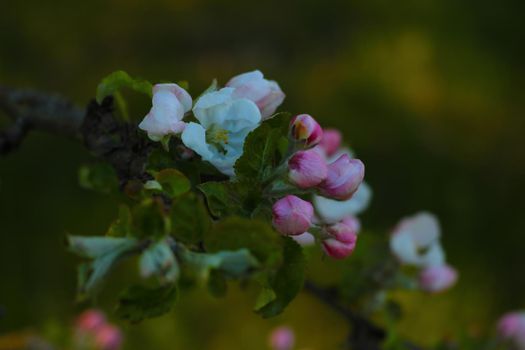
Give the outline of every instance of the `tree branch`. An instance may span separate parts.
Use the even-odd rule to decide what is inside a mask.
[[[50,94],[32,90],[10,88],[10,87],[0,85],[0,109],[12,120],[12,124],[0,134],[0,154],[6,154],[17,148],[20,144],[29,130],[35,129],[72,136],[76,136],[84,118],[84,109],[73,104],[67,99],[57,94]]]

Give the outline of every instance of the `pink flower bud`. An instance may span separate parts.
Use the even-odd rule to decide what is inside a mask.
[[[525,349],[525,312],[511,312],[502,316],[498,322],[497,328],[497,332],[500,338],[511,343],[516,346],[516,349],[521,350]]]
[[[290,159],[288,162],[289,170],[289,177],[290,181],[300,188],[308,188],[316,186],[327,178],[327,167],[326,162],[323,157],[313,150],[297,151]]]
[[[294,332],[290,328],[283,326],[274,329],[271,333],[269,339],[269,345],[272,350],[290,350],[294,347],[295,339]]]
[[[299,245],[304,246],[310,246],[314,244],[315,244],[315,238],[312,234],[308,232],[304,232],[304,233],[297,235],[292,236],[292,240],[293,238]]]
[[[341,145],[342,135],[340,131],[335,129],[323,129],[323,137],[319,145],[324,151],[327,157],[330,157],[336,153],[339,149]]]
[[[84,311],[81,315],[79,315],[76,321],[76,327],[78,331],[85,332],[91,332],[96,330],[100,328],[106,324],[106,320],[105,315],[101,312],[97,310],[92,309]]]
[[[118,328],[110,324],[106,324],[100,329],[96,332],[95,339],[95,343],[98,349],[103,350],[115,350],[120,349],[122,342],[122,334]]]
[[[342,223],[348,226],[357,234],[358,234],[361,228],[361,224],[359,219],[356,217],[352,215],[349,215],[344,218],[343,217]]]
[[[147,132],[150,139],[154,141],[159,141],[165,136],[182,132],[185,128],[185,124],[182,120],[185,113],[191,109],[192,105],[192,100],[190,95],[183,89],[176,84],[156,84],[153,89],[152,107],[150,111],[139,125],[139,128]]]
[[[291,122],[290,126],[291,136],[296,140],[301,141],[305,141],[305,146],[314,146],[322,140],[323,136],[323,131],[321,127],[314,118],[307,114],[302,114],[294,117]]]
[[[226,87],[230,87],[235,89],[233,96],[237,98],[245,98],[254,102],[259,109],[263,120],[273,115],[279,105],[281,105],[285,97],[285,95],[276,82],[265,79],[263,75],[260,71],[256,70],[251,72],[241,74],[234,77],[226,84]]]
[[[358,159],[351,159],[348,155],[344,154],[332,163],[328,165],[328,172],[326,180],[320,184],[319,188],[323,196],[341,200],[349,199],[357,190],[363,180],[365,171],[364,164]]]
[[[330,238],[323,240],[323,248],[327,255],[336,259],[343,259],[350,255],[355,249],[357,238],[354,222],[347,221],[347,222],[342,221],[333,225],[324,227],[324,231]]]
[[[298,235],[307,231],[311,225],[311,223],[313,216],[313,208],[312,204],[297,197],[292,195],[287,195],[287,196],[277,201],[272,207],[273,219],[273,225],[279,232],[285,235]]]
[[[458,277],[455,269],[447,265],[440,265],[438,266],[431,266],[424,269],[420,272],[419,279],[419,285],[422,290],[433,293],[440,292],[445,290],[453,286],[456,282]]]

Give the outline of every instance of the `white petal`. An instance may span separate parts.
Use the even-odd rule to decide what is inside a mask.
[[[206,131],[201,125],[196,123],[190,122],[186,126],[181,136],[181,138],[186,147],[190,148],[201,156],[203,160],[210,161],[214,157],[213,153],[206,142]]]
[[[153,94],[157,93],[158,91],[165,90],[170,92],[175,95],[178,100],[183,106],[185,112],[189,111],[192,106],[192,98],[186,90],[182,88],[178,85],[173,83],[167,84],[156,84],[153,89]]]
[[[357,215],[364,211],[368,206],[372,196],[372,192],[370,187],[367,183],[362,183],[354,195],[349,200],[339,201],[320,196],[314,196],[313,199],[316,211],[322,221],[326,223],[331,224],[341,221],[345,217],[349,215]]]
[[[227,113],[224,119],[223,124],[224,128],[232,132],[238,132],[244,129],[248,129],[253,130],[258,125],[261,120],[261,114],[258,108],[255,103],[247,99],[239,99],[233,101],[229,106]]]
[[[424,247],[429,245],[440,238],[440,228],[439,223],[435,215],[427,212],[420,212],[411,217],[403,219],[396,229],[397,230],[409,231],[418,246]]]
[[[157,121],[161,122],[179,121],[183,119],[184,113],[184,108],[175,95],[169,91],[165,90],[160,90],[153,95],[152,104],[153,105],[150,114],[152,114]]]
[[[231,79],[230,80],[226,85],[226,86],[237,87],[245,84],[252,81],[262,80],[263,78],[263,74],[259,70],[255,70],[253,71],[244,73],[236,76]]]

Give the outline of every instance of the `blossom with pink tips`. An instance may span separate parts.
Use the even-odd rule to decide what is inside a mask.
[[[420,271],[419,278],[419,285],[422,290],[427,292],[434,293],[440,292],[448,289],[453,286],[456,282],[458,277],[457,271],[449,265],[441,265],[437,266],[431,266],[424,269]]]
[[[321,127],[318,123],[314,118],[307,114],[301,114],[294,117],[291,121],[290,127],[290,131],[292,138],[298,141],[304,141],[305,145],[309,147],[313,147],[321,141],[323,137],[323,131]]]
[[[298,235],[307,231],[311,225],[314,212],[312,204],[294,195],[287,195],[275,203],[272,208],[273,219],[272,222],[277,231],[285,235]]]
[[[86,311],[79,315],[75,323],[75,331],[73,339],[76,348],[99,350],[119,350],[122,344],[123,337],[119,328],[107,322],[105,315],[99,310],[92,309]]]
[[[290,159],[288,162],[289,172],[289,177],[290,181],[300,188],[310,188],[316,186],[326,179],[328,170],[327,167],[326,162],[323,157],[313,150],[297,151]]]
[[[352,159],[347,154],[343,154],[336,160],[328,165],[328,169],[327,178],[319,186],[320,191],[323,196],[341,200],[349,199],[356,192],[363,180],[365,171],[364,164],[358,159]]]
[[[349,256],[354,250],[356,245],[357,237],[355,222],[348,220],[337,223],[333,225],[326,226],[324,229],[324,233],[328,235],[329,238],[323,240],[322,245],[326,254],[331,257],[337,259],[343,259]]]
[[[272,350],[290,350],[294,347],[295,341],[295,336],[293,330],[285,326],[281,326],[274,329],[271,333],[269,339],[269,345]]]
[[[89,332],[94,331],[98,329],[103,326],[106,322],[106,318],[104,314],[97,310],[89,309],[91,310],[87,310],[77,317],[75,327],[76,325],[77,330],[85,332]]]
[[[285,95],[277,83],[277,82],[265,79],[263,75],[260,71],[257,70],[245,73],[233,77],[226,85],[226,87],[235,88],[233,95],[236,98],[245,98],[255,103],[259,109],[263,120],[273,115],[278,107],[284,101]]]
[[[122,335],[120,330],[116,327],[110,324],[106,324],[100,329],[96,332],[95,337],[95,344],[97,345],[97,349],[104,350],[119,350],[122,344]]]
[[[525,350],[525,312],[511,312],[502,316],[498,322],[497,329],[498,334],[501,339],[506,341],[514,345],[517,350]]]
[[[168,135],[181,133],[184,129],[186,124],[182,121],[185,113],[191,109],[192,105],[192,99],[188,92],[176,84],[156,84],[153,89],[152,108],[139,125],[139,128],[147,132],[150,139],[154,141],[158,141]]]
[[[342,140],[342,135],[340,131],[335,129],[328,128],[323,130],[323,137],[318,146],[322,149],[327,157],[330,157],[336,153],[340,148]]]

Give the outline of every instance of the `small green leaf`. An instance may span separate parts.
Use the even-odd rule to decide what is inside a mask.
[[[304,281],[305,267],[305,259],[300,246],[292,239],[288,237],[283,237],[284,243],[284,261],[274,277],[270,278],[269,283],[276,297],[263,306],[260,303],[261,298],[258,303],[257,312],[265,318],[276,316],[281,313],[285,308],[296,296],[302,289]]]
[[[116,172],[109,164],[103,163],[96,163],[98,164],[84,165],[80,167],[78,175],[78,180],[81,187],[87,189],[106,194],[117,191],[119,186]]]
[[[100,237],[91,237],[67,236],[68,246],[70,250],[84,257],[93,258],[93,261],[80,265],[79,270],[79,292],[89,294],[97,287],[110,270],[123,255],[135,249],[137,245],[137,241],[132,238]]]
[[[229,217],[217,224],[205,238],[205,245],[208,251],[214,252],[238,250],[244,248],[248,249],[259,262],[265,266],[278,266],[282,260],[282,245],[283,243],[279,234],[275,232],[267,222],[256,220],[245,219],[237,217]]]
[[[132,211],[134,227],[136,229],[135,234],[139,237],[149,237],[153,236],[162,237],[169,233],[169,222],[165,204],[161,198],[157,197],[153,197],[144,200],[137,205],[133,207]]]
[[[163,190],[171,197],[176,197],[189,191],[191,187],[190,183],[186,176],[176,169],[165,169],[158,172],[155,176],[157,182],[161,185]]]
[[[219,182],[207,182],[197,186],[204,194],[207,200],[208,207],[213,216],[218,217],[223,217],[235,215],[250,216],[251,214],[261,202],[261,193],[260,184],[244,179],[245,180],[232,182],[227,181]]]
[[[67,236],[67,245],[69,250],[83,257],[90,258],[98,258],[116,251],[120,249],[136,245],[136,240],[131,238],[104,237],[100,236]]]
[[[179,241],[192,244],[198,244],[210,230],[212,225],[212,221],[205,206],[203,199],[195,194],[190,192],[175,199],[172,204],[171,211],[171,219],[172,223],[171,227],[173,236]]]
[[[241,249],[234,251],[221,251],[213,254],[205,253],[199,253],[190,251],[181,247],[179,251],[180,257],[184,264],[196,271],[200,278],[207,279],[211,270],[213,269],[220,270],[232,278],[239,278],[245,275],[249,270],[258,266],[258,262],[247,249]]]
[[[168,285],[153,289],[137,285],[136,285],[129,288],[121,294],[116,312],[119,317],[128,320],[133,323],[137,323],[147,318],[158,317],[170,311],[176,302],[177,294],[177,288],[173,285]]]
[[[283,154],[282,155],[283,144],[287,142],[287,136],[290,119],[290,114],[286,113],[281,113],[264,122],[256,129],[249,134],[244,144],[242,155],[235,164],[235,173],[240,178],[258,179],[259,181],[263,181],[271,175],[273,169],[277,167],[282,160]]]
[[[128,206],[124,205],[120,205],[119,210],[119,214],[118,219],[113,222],[110,226],[106,234],[108,236],[115,237],[119,237],[132,236],[133,234],[132,217],[131,212]]]
[[[277,297],[273,289],[265,287],[263,287],[263,288],[258,295],[254,308],[255,311],[259,311],[261,309],[265,306],[274,301]]]
[[[143,93],[151,97],[153,87],[151,83],[147,81],[133,78],[127,73],[123,71],[115,71],[103,79],[97,88],[96,97],[98,103],[100,104],[105,97],[112,95],[116,92],[123,88],[129,88],[135,91]]]
[[[175,282],[178,278],[180,273],[180,269],[177,261],[168,242],[164,238],[163,240],[156,242],[148,247],[142,254],[139,263],[141,276],[147,278],[154,275],[159,277],[163,283],[167,282],[170,283]]]

